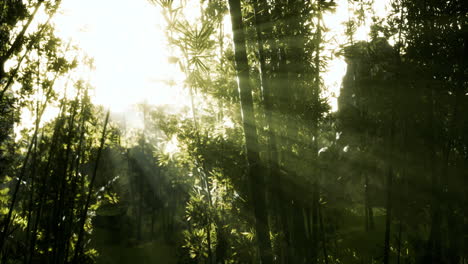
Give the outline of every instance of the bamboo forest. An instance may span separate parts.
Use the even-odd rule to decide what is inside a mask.
[[[192,264],[375,264],[468,264],[468,114],[468,22],[468,0],[0,0],[0,264]]]

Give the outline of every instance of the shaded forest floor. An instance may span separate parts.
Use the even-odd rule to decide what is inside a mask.
[[[116,236],[115,231],[102,228],[95,228],[93,235],[93,241],[92,243],[95,249],[99,252],[99,256],[96,260],[96,264],[118,264],[137,263],[141,264],[158,263],[170,264],[177,263],[176,248],[172,245],[166,242],[162,237],[152,241],[131,244],[127,241],[122,242]]]

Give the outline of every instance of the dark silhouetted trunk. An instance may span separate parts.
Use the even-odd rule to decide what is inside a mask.
[[[252,91],[250,84],[250,79],[246,48],[245,38],[243,28],[240,0],[229,0],[229,6],[232,23],[233,36],[234,40],[235,56],[236,69],[239,80],[240,97],[247,156],[249,168],[248,176],[250,188],[250,202],[252,203],[256,222],[255,225],[256,233],[262,264],[269,264],[273,262],[272,258],[271,245],[269,234],[269,230],[264,187],[264,173],[262,169],[259,153],[258,140],[253,106]]]
[[[386,208],[385,229],[385,237],[384,244],[383,263],[385,264],[389,264],[390,244],[391,227],[392,207],[392,193],[391,188],[392,190],[393,172],[393,168],[390,164],[390,166],[387,177],[387,197]]]
[[[5,54],[1,55],[0,58],[0,80],[2,80],[5,76],[4,66],[7,60],[11,59],[11,57],[16,51],[20,50],[22,44],[23,44],[25,35],[27,30],[31,24],[35,17],[39,9],[43,2],[43,0],[39,0],[34,7],[33,13],[30,15],[26,23],[22,28],[22,29],[17,36],[10,47],[6,50]],[[3,89],[0,95],[0,102],[3,98],[4,90]]]
[[[80,217],[80,221],[77,241],[75,245],[75,250],[73,259],[72,263],[76,264],[79,263],[79,258],[82,252],[83,247],[82,243],[83,243],[85,228],[85,224],[87,217],[89,207],[91,202],[91,198],[93,191],[94,184],[96,177],[103,148],[104,148],[107,127],[109,120],[109,116],[110,112],[108,111],[105,118],[103,130],[95,162],[92,176],[89,184],[89,188],[84,207],[82,213]]]
[[[324,259],[325,264],[329,264],[328,257],[327,245],[326,243],[325,230],[323,220],[323,211],[321,206],[319,204],[318,208],[318,212],[319,216],[320,226],[321,240]]]
[[[9,206],[7,215],[4,221],[2,231],[0,235],[0,255],[3,250],[4,245],[7,238],[9,228],[14,208],[18,197],[18,193],[22,183],[23,179],[26,174],[26,170],[31,153],[33,145],[36,140],[38,133],[39,129],[39,125],[45,110],[51,98],[51,94],[53,90],[54,84],[59,74],[56,74],[45,96],[45,100],[41,106],[40,105],[41,109],[36,118],[35,128],[33,133],[31,142],[29,143],[25,158],[22,165],[18,178],[13,191],[12,198],[11,202]]]

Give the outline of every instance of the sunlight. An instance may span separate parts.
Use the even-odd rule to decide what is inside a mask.
[[[343,56],[336,56],[335,54],[347,40],[344,33],[346,29],[344,23],[348,21],[350,15],[348,9],[347,0],[339,0],[337,3],[337,7],[335,13],[327,13],[323,15],[324,23],[329,30],[326,34],[326,38],[330,40],[326,47],[324,56],[328,56],[331,58],[323,75],[325,90],[324,96],[328,99],[330,105],[333,112],[338,110],[338,100],[342,83],[342,79],[345,75],[347,66],[344,60]],[[372,17],[366,17],[365,23],[357,29],[353,37],[354,41],[369,41],[370,26],[372,21]],[[375,16],[382,17],[386,17],[388,13],[388,7],[390,0],[381,0],[373,2],[373,9]]]
[[[65,0],[62,4],[59,12],[53,19],[58,36],[65,40],[71,39],[89,56],[93,58],[95,69],[92,73],[81,74],[84,79],[88,78],[95,88],[92,95],[94,102],[110,108],[114,112],[129,113],[128,119],[132,119],[131,114],[135,110],[132,106],[138,103],[145,102],[149,104],[160,105],[166,104],[181,107],[190,105],[189,98],[183,88],[184,75],[179,68],[177,64],[169,63],[168,59],[171,55],[164,32],[166,23],[160,12],[159,7],[150,3],[146,0],[102,0],[98,1],[88,0],[77,1]],[[342,79],[346,72],[346,64],[343,57],[335,55],[341,44],[346,43],[344,23],[348,20],[349,13],[346,1],[342,0],[338,2],[335,13],[324,14],[324,23],[330,30],[326,33],[329,40],[323,55],[331,58],[323,74],[323,78],[325,87],[324,94],[328,99],[333,111],[337,111],[337,99],[339,95]],[[200,7],[197,1],[189,1],[189,6],[182,11],[189,21],[196,21],[200,14]],[[372,18],[367,18],[365,25],[358,28],[354,37],[355,41],[368,40],[369,26]],[[386,16],[388,0],[374,2],[374,9],[375,15],[382,17]],[[47,122],[57,115],[58,110],[51,107],[47,108],[42,121]],[[224,31],[227,35],[228,46],[230,42],[231,29],[230,19],[227,15],[224,20]],[[37,24],[48,19],[43,12],[31,28],[37,28]],[[30,124],[24,124],[18,127],[16,131],[32,125],[32,120]],[[31,114],[24,113],[23,121],[31,118]]]
[[[126,126],[136,128],[141,126],[142,118],[135,114],[134,105],[144,102],[154,105],[170,105],[179,108],[190,105],[189,97],[183,86],[185,77],[176,63],[170,63],[168,59],[173,56],[166,40],[165,31],[165,21],[158,6],[152,4],[147,0],[84,0],[80,1],[64,0],[58,13],[53,19],[57,35],[65,41],[71,40],[93,60],[95,69],[91,72],[77,71],[79,77],[90,81],[94,89],[91,93],[94,102],[123,115]],[[327,98],[333,112],[338,110],[337,102],[342,84],[342,79],[346,72],[346,64],[343,57],[334,55],[341,49],[341,45],[347,42],[344,23],[349,19],[350,13],[346,0],[339,0],[337,4],[336,12],[324,14],[324,23],[329,30],[326,34],[327,43],[323,55],[330,58],[322,75],[325,87],[323,96]],[[195,21],[202,15],[198,1],[190,1],[182,13],[190,21]],[[19,139],[21,129],[33,127],[33,114],[28,111],[22,111],[22,123],[15,125],[15,134]],[[371,19],[369,16],[363,25],[358,28],[354,36],[354,41],[368,40]],[[389,0],[374,1],[373,12],[380,17],[387,17]],[[41,124],[51,120],[59,114],[57,106],[49,105],[43,116]],[[230,18],[227,14],[223,21],[227,44],[232,44]],[[33,31],[41,23],[48,19],[42,9],[28,31]],[[6,66],[7,70],[15,65],[15,61],[11,59]],[[64,87],[64,80],[59,80],[56,87]],[[72,84],[66,89],[73,90]]]
[[[171,105],[177,108],[189,105],[189,99],[184,90],[182,83],[185,78],[177,64],[170,64],[167,59],[171,56],[164,33],[165,22],[157,6],[150,4],[148,0],[84,0],[80,1],[63,0],[57,14],[52,18],[51,22],[54,26],[56,35],[66,43],[70,41],[93,60],[94,71],[89,72],[83,65],[74,70],[73,78],[74,82],[80,78],[90,82],[94,88],[90,93],[93,102],[102,105],[115,113],[120,113],[124,116],[125,124],[132,128],[137,128],[141,126],[142,118],[136,115],[134,105],[144,102],[155,105]],[[15,139],[19,141],[22,129],[33,129],[35,114],[26,109],[21,114],[21,122],[14,126]],[[40,24],[48,20],[48,16],[41,7],[27,32],[34,32]],[[55,118],[59,112],[58,106],[49,104],[42,117],[41,125]],[[56,83],[56,90],[60,95],[66,90],[69,98],[73,97],[74,89],[71,82],[65,90],[65,78],[59,78]],[[16,66],[17,60],[8,60],[6,66],[6,71]],[[15,84],[12,88],[13,92],[21,89],[21,85]],[[42,93],[33,96],[41,100]],[[196,14],[201,10],[197,9],[192,13]]]
[[[178,143],[177,137],[173,136],[170,141],[167,142],[164,147],[163,152],[170,155],[171,156],[176,153],[179,152],[179,146],[178,148],[179,141]]]
[[[77,1],[67,0],[62,3],[61,13],[54,19],[59,37],[66,39],[72,38],[90,56],[94,58],[95,70],[90,77],[92,83],[95,88],[94,95],[95,103],[101,104],[117,112],[129,111],[131,105],[144,101],[154,105],[169,104],[179,106],[189,105],[189,101],[182,90],[184,77],[177,64],[170,64],[167,59],[171,56],[164,32],[165,22],[158,7],[151,4],[146,0],[131,1],[127,0],[102,0],[98,1],[88,0]],[[346,42],[344,23],[348,20],[348,7],[345,0],[340,0],[335,13],[323,15],[325,24],[330,30],[327,34],[331,44],[327,45],[324,55],[331,58],[323,75],[324,82],[326,89],[324,96],[328,98],[333,111],[337,111],[337,99],[339,95],[342,79],[346,71],[346,65],[343,58],[333,55],[340,49],[339,45]],[[200,15],[200,8],[198,2],[190,0],[189,5],[183,12],[189,21],[195,21]],[[364,25],[358,28],[354,37],[355,41],[368,40],[370,16]],[[376,16],[384,17],[387,13],[386,8],[388,0],[374,2],[374,11]],[[225,21],[225,32],[229,34],[230,30],[230,20],[227,15]]]
[[[463,114],[467,107],[463,58],[468,57],[464,0],[446,0],[442,8],[435,0],[325,0],[321,1],[257,0],[2,0],[0,7],[0,224],[0,263],[278,263],[419,263],[465,263],[464,238],[468,236],[464,223],[468,215],[466,173],[468,169],[468,120]]]
[[[164,34],[164,21],[157,7],[146,0],[99,0],[85,0],[79,1],[67,0],[62,3],[61,12],[54,20],[59,37],[66,39],[71,38],[90,56],[94,58],[95,70],[90,76],[91,82],[95,88],[94,95],[95,103],[101,104],[117,112],[127,111],[130,106],[143,101],[158,105],[162,104],[183,105],[187,104],[186,96],[181,96],[181,88],[168,85],[169,80],[180,80],[184,77],[176,65],[168,64],[169,51],[165,42],[166,38]]]

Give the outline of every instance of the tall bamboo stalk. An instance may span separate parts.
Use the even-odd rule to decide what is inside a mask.
[[[92,176],[90,181],[88,193],[85,204],[80,219],[78,238],[75,245],[75,249],[74,256],[72,262],[74,264],[79,264],[79,257],[82,252],[83,248],[83,242],[85,225],[93,191],[94,184],[99,166],[100,159],[102,154],[102,151],[104,147],[106,137],[106,133],[109,120],[110,110],[108,110],[106,116],[104,123],[104,127],[102,133],[100,143],[97,154],[95,162]]]

